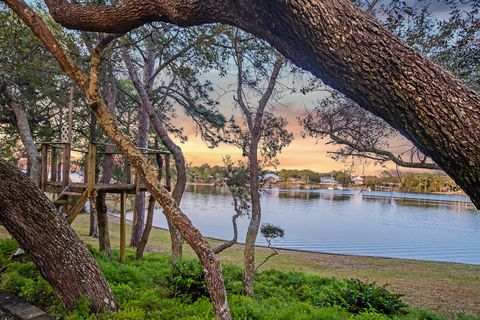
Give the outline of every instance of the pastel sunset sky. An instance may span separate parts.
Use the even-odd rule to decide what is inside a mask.
[[[312,138],[301,138],[302,129],[298,122],[298,118],[303,118],[326,94],[322,92],[314,92],[304,95],[299,93],[295,94],[286,94],[271,105],[275,113],[286,118],[289,123],[288,128],[294,135],[294,140],[278,157],[280,164],[278,169],[309,169],[321,172],[329,172],[333,170],[350,169],[352,164],[336,161],[329,157],[328,152],[334,151],[337,147],[326,144],[327,140],[318,141]],[[181,145],[186,157],[187,161],[195,165],[206,163],[211,165],[222,164],[222,156],[231,155],[233,159],[241,159],[241,153],[239,149],[229,145],[222,145],[211,150],[196,134],[194,124],[185,117],[180,117],[178,124],[183,127],[189,141]],[[235,91],[235,69],[231,69],[227,77],[221,78],[213,73],[206,76],[215,86],[220,104],[218,110],[228,117],[233,114],[236,118],[241,117],[240,110],[235,110],[233,98]],[[448,19],[450,8],[447,1],[441,0],[406,0],[407,4],[416,7],[429,6],[432,13],[440,19]],[[388,163],[386,168],[378,165],[358,165],[354,168],[352,173],[361,174],[378,174],[386,169],[395,171],[395,167],[392,163]],[[390,143],[389,150],[399,153],[405,151],[410,142],[400,136]],[[281,80],[285,87],[290,87],[292,81],[288,75]],[[404,173],[415,171],[411,169],[400,169]],[[468,9],[469,4],[459,6]]]
[[[278,157],[280,164],[277,169],[309,169],[321,172],[329,172],[333,170],[351,169],[351,162],[347,163],[336,161],[329,157],[328,151],[334,151],[337,147],[326,144],[327,140],[318,141],[308,137],[304,139],[301,135],[302,129],[297,119],[304,117],[316,104],[318,100],[325,96],[325,92],[314,92],[306,94],[286,94],[271,105],[269,110],[288,119],[288,130],[294,134],[294,140]],[[212,149],[207,147],[195,130],[195,124],[179,111],[178,127],[184,127],[184,132],[189,141],[180,145],[186,157],[187,162],[197,166],[206,163],[213,165],[222,165],[222,158],[226,155],[231,155],[234,160],[242,159],[240,150],[233,146],[224,144]],[[227,117],[233,116],[238,119],[241,115],[240,110],[234,106],[233,97],[234,80],[230,78],[216,78],[213,74],[208,77],[214,84],[219,93],[219,111]],[[378,174],[383,171],[384,167],[370,164],[365,166],[357,166],[352,173],[363,174],[365,169],[365,174]],[[394,165],[388,164],[387,169],[393,169]]]

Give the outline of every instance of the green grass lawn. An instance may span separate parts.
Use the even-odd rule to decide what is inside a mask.
[[[175,268],[171,267],[168,254],[157,252],[149,252],[142,261],[134,260],[134,250],[129,249],[127,253],[127,261],[124,265],[117,262],[119,252],[115,252],[113,259],[106,258],[96,250],[92,250],[115,294],[119,307],[118,313],[90,314],[87,301],[81,301],[71,313],[66,313],[51,287],[39,274],[34,264],[26,257],[21,261],[10,263],[2,276],[1,288],[15,292],[30,302],[39,306],[58,318],[75,319],[213,319],[214,315],[203,279],[202,268],[195,259],[185,259]],[[402,302],[400,296],[378,286],[356,280],[341,280],[331,277],[322,277],[294,271],[266,270],[257,274],[255,285],[255,297],[251,298],[242,296],[242,268],[230,264],[224,264],[223,273],[234,319],[306,319],[370,319],[374,320],[389,319],[444,319],[431,311],[410,308]],[[0,259],[4,261],[16,245],[13,240],[1,240],[0,245]],[[460,317],[464,320],[474,318]]]
[[[420,319],[442,319],[439,315],[414,308],[428,308],[446,318],[456,319],[460,313],[480,316],[480,306],[477,301],[480,294],[480,266],[370,257],[345,256],[282,250],[280,254],[267,263],[262,270],[277,269],[273,271],[261,272],[257,277],[255,299],[243,297],[239,294],[243,246],[237,245],[218,255],[225,267],[225,275],[232,311],[236,319],[382,319],[386,317],[376,312],[351,313],[344,307],[335,307],[325,299],[325,292],[335,291],[331,288],[345,286],[345,281],[332,280],[332,277],[343,279],[358,278],[366,282],[375,282],[379,285],[389,284],[388,289],[392,292],[406,294],[402,299],[411,306],[408,314],[395,314],[395,318]],[[109,281],[121,306],[120,312],[107,318],[122,319],[141,319],[145,318],[164,319],[211,319],[213,315],[208,299],[202,296],[194,302],[183,294],[177,295],[167,280],[170,270],[168,266],[169,236],[167,232],[162,230],[152,230],[151,236],[145,261],[139,262],[134,260],[133,250],[127,251],[127,261],[125,265],[117,264],[116,259],[108,260],[97,254],[97,258]],[[92,247],[97,247],[97,240],[88,236],[88,216],[80,214],[73,226],[82,239]],[[113,217],[110,224],[110,234],[113,247],[118,247],[119,237],[119,225]],[[261,261],[270,251],[265,248],[257,248],[257,261]],[[78,311],[70,316],[83,319],[86,315],[80,306]],[[43,296],[28,289],[18,289],[37,298]],[[190,258],[194,257],[192,250],[186,245],[185,257]],[[9,238],[3,229],[0,234],[1,238]],[[282,287],[284,281],[291,284]],[[50,309],[56,304],[50,302]],[[5,287],[5,274],[2,279]],[[286,279],[279,282],[277,278]]]

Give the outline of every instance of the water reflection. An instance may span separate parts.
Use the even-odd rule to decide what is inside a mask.
[[[478,213],[473,204],[464,202],[442,201],[426,199],[407,199],[409,198],[403,199],[398,198],[394,199],[395,203],[400,206],[421,207],[428,208],[426,207],[441,208],[446,208],[450,210],[457,211],[470,211],[474,213]]]
[[[362,200],[368,202],[381,203],[379,204],[386,205],[391,205],[394,203],[394,199],[390,197],[382,197],[370,195],[363,195]]]
[[[307,192],[300,192],[293,190],[278,190],[280,191],[276,193],[280,199],[293,199],[306,200],[310,200],[317,199],[321,197],[321,194],[317,193]]]
[[[261,197],[263,214],[262,221],[282,226],[286,232],[285,239],[274,244],[279,247],[346,254],[367,255],[446,261],[480,264],[480,214],[465,197],[445,195],[427,195],[400,193],[339,190],[307,190],[270,188],[265,190]],[[231,238],[231,217],[233,212],[231,196],[226,188],[197,185],[188,187],[181,206],[184,211],[204,235],[226,239]],[[239,220],[239,240],[244,239],[248,223],[247,217]],[[154,222],[156,226],[167,227],[164,216],[158,210]],[[258,243],[265,244],[264,240],[259,236]]]

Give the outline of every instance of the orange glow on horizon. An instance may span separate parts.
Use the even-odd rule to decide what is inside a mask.
[[[335,149],[331,146],[322,143],[318,143],[312,138],[305,138],[298,137],[277,157],[280,163],[277,170],[284,169],[308,169],[319,172],[326,173],[335,170],[342,170],[349,169],[348,164],[331,159],[326,152],[330,151]],[[193,135],[189,137],[187,142],[180,145],[185,155],[186,161],[194,166],[198,166],[206,163],[210,165],[223,165],[223,157],[230,155],[234,161],[247,159],[241,156],[241,151],[233,146],[223,144],[215,148],[208,148],[201,138]],[[387,168],[371,165],[365,168],[365,174],[377,175]],[[359,174],[363,173],[363,167],[353,170]]]

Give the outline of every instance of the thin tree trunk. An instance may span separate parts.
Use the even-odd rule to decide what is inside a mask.
[[[97,196],[96,195],[92,195],[89,199],[90,207],[90,227],[89,236],[96,238],[100,237],[99,236],[99,230],[97,212],[97,205],[96,200]]]
[[[155,201],[154,197],[150,196],[149,199],[147,214],[147,217],[144,230],[140,241],[137,246],[136,253],[136,259],[142,259],[143,257],[144,251],[148,242],[149,236],[153,225],[153,221],[155,206],[156,201]]]
[[[99,191],[97,198],[97,213],[99,236],[99,250],[109,257],[112,255],[112,252],[109,235],[108,216],[108,210],[106,200],[106,192]]]
[[[184,156],[180,148],[170,137],[162,122],[155,111],[152,104],[147,90],[140,80],[135,70],[132,62],[129,56],[127,48],[122,48],[122,56],[128,70],[131,79],[142,100],[142,106],[148,115],[153,126],[159,138],[173,156],[175,161],[177,176],[176,183],[172,195],[179,206],[187,183],[186,166]],[[182,256],[182,246],[183,240],[181,234],[167,218],[171,240],[171,255],[172,263],[175,264]],[[151,72],[146,72],[144,76],[149,79],[151,79]],[[147,84],[147,87],[151,87],[151,84]]]
[[[221,253],[221,252],[237,243],[238,237],[238,230],[237,219],[241,216],[242,212],[241,210],[237,208],[237,201],[234,197],[234,205],[236,213],[236,214],[232,216],[233,236],[231,240],[220,244],[217,246],[213,248],[214,253],[217,254]]]
[[[171,22],[184,26],[215,22],[226,23],[237,26],[267,41],[292,62],[321,78],[324,83],[341,92],[364,108],[379,116],[404,135],[454,179],[471,198],[475,205],[480,208],[480,126],[480,96],[455,78],[403,43],[368,15],[354,6],[350,0],[293,0],[289,1],[217,0],[179,0],[132,0],[117,6],[85,6],[57,0],[45,0],[55,20],[66,27],[91,31],[116,32],[126,32],[146,22],[157,21]]]
[[[112,254],[109,234],[108,211],[105,192],[99,192],[97,199],[97,214],[99,234],[99,250],[109,256]],[[107,101],[107,107],[115,118],[117,114],[117,92],[116,79],[111,66],[110,66],[107,74],[108,80],[106,91]],[[112,152],[115,150],[114,146],[110,145],[111,141],[109,139],[109,143],[105,149],[106,153],[102,165],[102,175],[100,179],[100,183],[110,183],[112,176],[113,178],[114,158]]]
[[[258,149],[258,138],[253,137],[249,147],[249,166],[250,180],[251,212],[251,217],[247,231],[244,253],[243,291],[244,295],[253,296],[254,292],[255,261],[255,246],[261,220],[261,210],[260,199],[259,182]]]
[[[138,192],[135,197],[134,211],[132,227],[131,241],[130,245],[135,248],[141,240],[145,223],[145,192]],[[138,133],[137,144],[139,148],[147,148],[148,142],[149,118],[148,114],[144,105],[140,102],[138,110]],[[152,72],[149,71],[154,67],[151,66],[153,62],[151,57],[153,53],[149,51],[145,54],[144,77]],[[137,183],[140,183],[140,179],[136,179]]]
[[[134,209],[132,227],[131,237],[130,244],[131,247],[136,247],[140,241],[142,236],[145,223],[145,192],[141,191],[135,194]],[[148,138],[149,118],[147,113],[144,107],[140,104],[138,112],[138,129],[137,146],[140,148],[147,148],[148,143]],[[141,177],[136,177],[136,182],[141,184]]]
[[[16,124],[23,144],[27,155],[29,172],[28,173],[30,178],[38,188],[40,184],[40,155],[35,144],[25,110],[17,104],[17,103],[13,98],[7,88],[5,88],[4,93],[7,99],[7,103],[13,111],[15,115],[16,119]]]
[[[256,240],[260,226],[261,220],[260,187],[259,180],[258,148],[262,134],[262,125],[265,109],[276,85],[280,71],[284,62],[282,57],[277,57],[269,79],[267,88],[263,93],[259,101],[254,118],[243,97],[244,94],[243,89],[243,48],[237,48],[236,51],[238,75],[237,76],[237,101],[246,119],[250,137],[248,154],[250,182],[251,212],[251,216],[247,232],[244,253],[243,294],[253,296],[254,292],[255,260],[255,248]]]
[[[97,208],[96,203],[96,194],[91,194],[89,198],[90,210],[90,221],[89,236],[97,238],[99,233],[98,228]],[[97,122],[94,114],[91,112],[90,135],[90,143],[94,143],[95,141]],[[97,171],[97,166],[98,164],[95,160],[95,168],[91,169],[95,171],[93,184],[96,184],[96,180],[98,176]]]
[[[142,238],[143,230],[145,226],[145,191],[141,191],[135,194],[135,199],[133,215],[132,229],[132,233],[130,239],[130,247],[136,247]],[[147,148],[147,144],[148,130],[149,124],[148,115],[145,111],[145,108],[140,104],[138,112],[138,131],[137,146],[140,148]],[[137,175],[136,179],[139,184],[142,178]]]
[[[116,309],[116,302],[111,290],[96,262],[77,235],[58,213],[53,205],[39,189],[27,178],[0,157],[0,221],[10,234],[17,240],[19,244],[32,259],[42,275],[53,287],[68,310],[72,309],[76,301],[84,297],[88,298],[94,311],[99,311],[103,309]]]
[[[145,192],[141,191],[136,193],[134,203],[134,211],[132,225],[132,229],[130,243],[130,247],[137,247],[137,246],[141,239],[142,235],[144,231],[145,219]]]
[[[6,4],[20,17],[39,38],[45,46],[58,61],[63,71],[78,84],[85,94],[88,105],[95,114],[103,130],[129,159],[131,163],[144,178],[146,186],[151,194],[163,208],[166,216],[180,232],[182,236],[189,244],[198,257],[204,269],[205,279],[215,313],[216,319],[228,320],[232,319],[228,302],[220,264],[208,243],[181,210],[173,198],[161,184],[157,177],[157,173],[155,169],[139,151],[126,135],[122,131],[106,105],[98,89],[98,79],[101,55],[111,37],[107,38],[100,43],[91,57],[91,68],[89,76],[80,69],[65,52],[58,41],[39,16],[22,0],[5,0]]]

